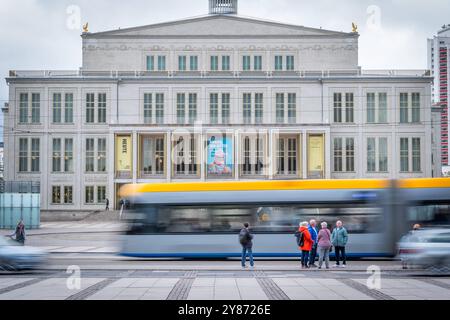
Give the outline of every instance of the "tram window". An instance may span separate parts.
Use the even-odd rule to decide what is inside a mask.
[[[450,225],[450,204],[424,204],[422,205],[408,207],[407,214],[408,221],[411,223],[420,223],[423,227],[432,226],[446,226]]]
[[[315,219],[320,223],[326,221],[331,228],[338,220],[342,220],[349,233],[375,233],[382,232],[383,224],[382,208],[357,205],[352,207],[338,206],[333,207],[305,206],[296,205],[286,206],[223,205],[205,207],[197,206],[171,206],[150,208],[146,206],[136,207],[136,212],[144,213],[145,218],[134,224],[133,231],[139,233],[237,233],[242,228],[242,224],[246,222],[250,223],[252,231],[256,233],[294,233],[300,222]]]

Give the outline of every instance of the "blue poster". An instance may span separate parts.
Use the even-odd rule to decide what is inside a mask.
[[[232,175],[233,167],[233,151],[232,138],[222,136],[221,134],[216,136],[211,136],[208,141],[207,152],[207,158],[208,174],[213,175]]]

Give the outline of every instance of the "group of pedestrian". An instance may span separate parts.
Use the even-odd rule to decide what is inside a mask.
[[[306,221],[300,223],[298,231],[295,234],[299,248],[301,252],[301,268],[315,268],[322,269],[324,261],[326,269],[330,269],[330,254],[333,248],[335,249],[336,262],[335,267],[346,267],[346,253],[345,249],[348,241],[348,235],[347,231],[344,227],[342,221],[337,221],[336,226],[332,232],[328,229],[328,223],[322,221],[320,231],[317,226],[317,221],[313,219],[309,223]],[[240,232],[239,237],[239,241],[242,246],[242,257],[241,262],[242,268],[246,268],[246,260],[248,256],[250,260],[250,266],[254,268],[254,262],[252,250],[254,237],[249,230],[249,224],[245,223],[243,228]],[[318,266],[315,264],[318,251],[319,259]]]

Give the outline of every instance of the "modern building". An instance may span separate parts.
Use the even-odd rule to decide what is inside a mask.
[[[120,30],[82,34],[83,62],[78,71],[11,71],[7,81],[10,89],[9,108],[4,111],[5,128],[12,128],[5,137],[6,180],[41,180],[42,209],[49,211],[102,209],[106,198],[117,204],[119,187],[128,183],[235,180],[287,179],[354,179],[432,177],[431,118],[431,77],[424,71],[364,71],[358,65],[358,33],[332,31],[244,17],[237,14],[237,1],[210,0],[210,13],[205,16]]]
[[[428,39],[428,66],[434,79],[432,90],[432,103],[441,109],[441,132],[440,143],[441,163],[444,170],[446,173],[450,168],[444,168],[450,166],[449,161],[449,145],[448,141],[449,127],[449,111],[448,98],[450,94],[449,77],[450,79],[450,24],[444,25],[432,39]]]

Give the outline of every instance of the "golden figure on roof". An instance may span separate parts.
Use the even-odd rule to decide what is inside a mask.
[[[89,24],[87,21],[87,23],[83,25],[83,33],[88,33],[89,31]]]
[[[353,33],[357,33],[358,31],[358,27],[353,21],[352,24],[352,31]]]

